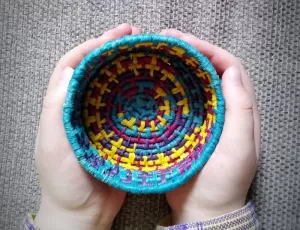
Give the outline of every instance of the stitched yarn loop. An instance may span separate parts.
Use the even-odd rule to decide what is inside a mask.
[[[173,37],[151,34],[127,36],[107,43],[89,53],[76,68],[68,87],[68,91],[63,110],[63,120],[67,136],[77,158],[85,170],[98,179],[116,188],[135,193],[163,193],[176,188],[185,182],[202,168],[213,152],[221,134],[224,121],[224,101],[221,89],[221,82],[214,68],[207,58],[188,43]]]

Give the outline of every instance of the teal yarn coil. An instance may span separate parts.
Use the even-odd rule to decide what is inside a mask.
[[[121,190],[133,193],[164,193],[174,189],[183,184],[200,170],[208,160],[217,145],[223,128],[225,109],[225,104],[221,89],[221,81],[215,69],[208,59],[191,45],[177,38],[153,34],[127,36],[107,43],[89,53],[76,68],[68,87],[68,91],[63,109],[63,121],[67,137],[78,160],[85,170],[101,181]]]

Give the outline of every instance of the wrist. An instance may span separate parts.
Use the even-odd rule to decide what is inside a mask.
[[[203,221],[218,217],[232,212],[237,210],[245,206],[245,200],[243,201],[239,201],[221,205],[197,205],[195,201],[195,205],[191,207],[185,208],[180,210],[176,210],[172,209],[172,224],[174,225],[188,223],[199,221]]]
[[[105,220],[101,214],[92,211],[94,210],[68,209],[55,205],[55,203],[47,201],[42,199],[41,205],[36,217],[34,221],[37,227],[38,227],[42,230],[54,229],[59,230],[61,229],[66,230],[98,230],[106,230],[111,229],[112,221],[114,220]]]

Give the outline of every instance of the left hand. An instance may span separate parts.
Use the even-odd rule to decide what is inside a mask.
[[[61,229],[82,229],[86,230],[93,229],[109,229],[124,200],[126,193],[120,190],[115,189],[97,180],[87,173],[80,165],[77,160],[67,139],[63,125],[62,118],[62,111],[68,85],[74,69],[89,52],[110,40],[114,40],[125,35],[140,33],[140,30],[127,24],[123,24],[105,33],[99,38],[89,40],[70,51],[59,61],[50,80],[41,115],[36,147],[36,162],[42,189],[42,199],[40,208],[35,221],[37,226],[43,230],[52,229],[58,230]]]

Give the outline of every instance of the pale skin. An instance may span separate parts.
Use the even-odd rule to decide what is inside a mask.
[[[166,29],[160,34],[177,37],[188,42],[209,58],[222,78],[222,88],[226,103],[225,123],[223,132],[220,141],[210,159],[203,169],[187,183],[179,188],[166,194],[167,198],[172,210],[172,223],[176,224],[209,219],[239,209],[245,205],[247,192],[257,169],[260,147],[260,122],[253,88],[250,79],[240,61],[228,52],[193,36],[173,29]],[[42,189],[42,201],[35,221],[37,226],[43,230],[54,229],[82,229],[86,230],[103,229],[110,229],[113,221],[124,201],[126,193],[111,187],[97,180],[83,170],[77,160],[66,137],[62,122],[62,109],[67,90],[68,83],[72,75],[73,70],[87,53],[108,41],[128,35],[141,33],[140,29],[127,24],[123,24],[105,33],[101,37],[89,40],[68,52],[58,63],[51,77],[44,102],[40,120],[36,148],[36,162]]]

